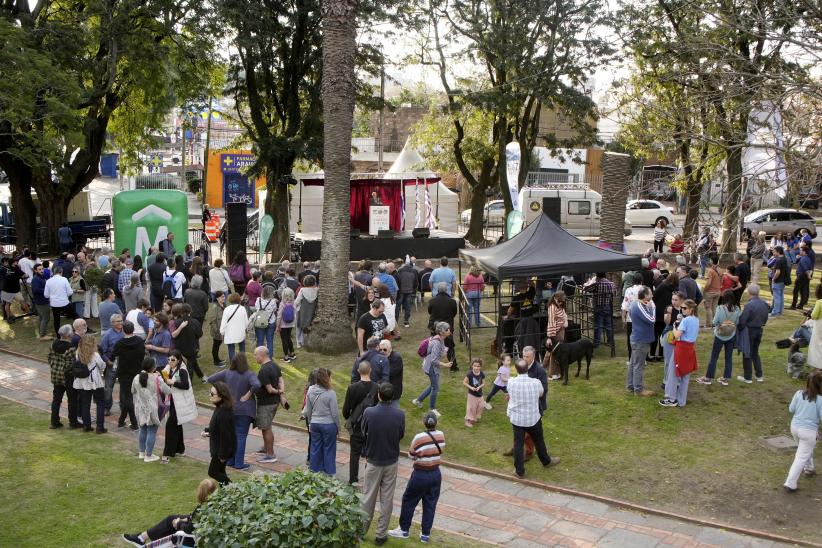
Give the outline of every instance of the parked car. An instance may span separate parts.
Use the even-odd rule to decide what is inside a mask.
[[[803,227],[815,238],[817,233],[815,219],[807,212],[794,209],[775,208],[756,211],[745,216],[743,222],[743,228],[746,237],[761,231],[770,236],[778,233],[789,234],[787,233],[798,234]]]
[[[503,227],[505,223],[505,208],[503,200],[493,200],[485,204],[484,209],[484,227]],[[468,225],[471,220],[471,209],[467,209],[461,213],[460,218],[461,223]]]
[[[655,226],[659,220],[665,220],[668,226],[674,226],[674,211],[672,207],[666,206],[660,202],[655,200],[629,200],[626,205],[626,218],[630,221],[632,225],[649,226]]]

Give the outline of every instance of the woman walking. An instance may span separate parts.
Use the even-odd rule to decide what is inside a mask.
[[[681,311],[684,317],[680,323],[679,327],[674,329],[674,363],[673,374],[666,377],[665,398],[658,403],[664,407],[685,407],[687,400],[687,396],[690,374],[698,368],[695,345],[699,330],[699,323],[697,305],[693,300],[689,299],[682,304]]]
[[[222,360],[219,355],[219,350],[223,340],[223,336],[220,332],[220,328],[226,301],[226,295],[223,291],[219,290],[214,294],[214,301],[211,306],[212,310],[212,314],[210,322],[210,332],[212,339],[212,346],[211,353],[215,368],[221,368],[226,366],[226,362]]]
[[[210,391],[210,401],[215,407],[209,425],[209,443],[211,459],[208,470],[208,475],[223,485],[230,484],[230,480],[226,473],[226,463],[235,455],[237,446],[237,438],[233,410],[234,402],[228,385],[223,382],[215,382]]]
[[[256,346],[266,346],[268,349],[269,357],[273,359],[274,355],[274,336],[277,320],[277,302],[274,287],[270,285],[266,285],[262,290],[262,294],[252,303],[256,311],[254,318],[254,327],[256,338]]]
[[[234,454],[228,458],[227,465],[239,470],[247,469],[251,466],[244,461],[246,442],[251,425],[256,417],[256,401],[253,396],[261,387],[257,375],[249,370],[248,362],[245,354],[241,353],[234,356],[230,363],[229,369],[218,372],[208,377],[207,382],[214,384],[221,381],[228,385],[234,403],[233,412],[236,437],[236,446]]]
[[[468,326],[470,327],[472,318],[478,328],[480,325],[480,309],[485,283],[478,267],[473,265],[463,281],[463,288],[468,304]]]
[[[283,287],[281,294],[282,299],[277,313],[276,332],[279,333],[283,349],[284,356],[283,361],[290,363],[296,359],[291,334],[293,328],[296,324],[296,310],[294,304],[295,296],[293,290],[287,287]]]
[[[245,343],[246,337],[246,329],[248,325],[248,318],[245,306],[241,304],[241,297],[239,292],[232,293],[228,299],[229,304],[223,312],[222,318],[219,331],[228,350],[229,363],[233,360],[238,348],[240,353],[244,353],[246,349]]]
[[[716,381],[723,386],[728,386],[732,371],[733,361],[733,353],[736,337],[736,330],[741,311],[738,305],[733,290],[726,290],[722,295],[722,300],[713,319],[714,339],[710,359],[705,376],[698,378],[697,383],[705,385],[711,385],[714,378],[716,367],[720,352],[724,349],[725,357],[723,376]]]
[[[548,380],[555,380],[561,378],[561,372],[558,363],[553,357],[553,352],[559,344],[565,342],[565,333],[568,323],[566,308],[566,297],[564,291],[558,291],[554,293],[548,306],[547,338],[550,344],[544,360],[547,364],[548,372],[547,370]]]
[[[320,368],[317,373],[316,384],[312,385],[307,392],[305,408],[303,409],[302,414],[309,424],[309,429],[311,433],[309,464],[310,470],[314,472],[323,472],[332,476],[336,474],[336,439],[340,424],[336,394],[331,387],[331,373],[328,369]]]
[[[248,281],[252,279],[252,275],[249,263],[244,252],[242,251],[238,251],[235,256],[229,270],[229,278],[233,285],[235,292],[241,295],[244,294]]]
[[[418,407],[422,407],[422,402],[430,395],[429,405],[430,411],[439,418],[441,415],[436,408],[436,400],[439,392],[440,372],[440,367],[450,367],[452,362],[440,361],[446,359],[447,351],[444,341],[451,333],[448,323],[444,322],[436,322],[434,330],[436,334],[429,339],[426,356],[423,361],[423,370],[429,378],[430,384],[416,399],[412,400],[413,404]]]
[[[156,361],[151,358],[145,358],[142,367],[143,371],[133,379],[131,390],[139,429],[138,438],[138,458],[142,458],[146,463],[158,461],[160,457],[153,454],[156,434],[163,418],[160,413],[160,404],[162,403],[163,414],[166,410],[165,401],[167,396],[171,394],[171,389],[163,380],[161,375],[156,372]]]
[[[798,445],[794,460],[790,468],[784,487],[786,492],[793,493],[798,490],[798,480],[803,471],[806,476],[816,476],[813,455],[816,444],[822,408],[822,372],[815,370],[808,377],[805,390],[800,390],[795,393],[788,409],[793,415],[791,423],[791,433]]]
[[[227,296],[229,293],[233,292],[233,285],[225,268],[223,260],[218,258],[214,262],[214,266],[208,271],[209,288],[212,301],[215,299],[216,292],[221,291]]]
[[[95,429],[91,426],[91,417],[90,413],[92,398],[96,406],[96,432],[101,435],[107,432],[104,422],[105,418],[105,383],[103,377],[103,373],[106,366],[104,362],[97,351],[97,340],[91,335],[86,334],[81,337],[76,352],[76,359],[82,366],[86,366],[89,371],[88,375],[84,377],[74,374],[73,388],[79,392],[80,415],[84,429],[87,433]]]
[[[195,420],[198,414],[192,388],[190,376],[182,355],[178,350],[172,350],[169,354],[166,368],[162,371],[162,375],[165,382],[171,389],[170,403],[166,425],[164,450],[161,462],[165,464],[169,462],[171,457],[185,452],[185,448],[182,425]]]
[[[305,333],[309,331],[313,322],[317,307],[318,289],[315,276],[309,274],[304,277],[303,281],[303,285],[294,303],[297,314],[296,327],[296,337],[298,350],[303,346],[304,342]],[[270,355],[273,359],[273,348]]]

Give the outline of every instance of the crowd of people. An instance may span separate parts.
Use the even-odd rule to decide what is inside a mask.
[[[222,485],[230,482],[226,469],[245,470],[246,443],[252,424],[262,432],[263,445],[256,453],[258,463],[275,463],[273,422],[279,407],[289,408],[282,371],[274,360],[274,333],[279,334],[283,363],[293,362],[313,322],[318,297],[319,263],[305,263],[300,274],[287,260],[275,268],[255,270],[240,252],[227,267],[219,258],[211,266],[192,250],[175,253],[171,234],[143,260],[124,249],[119,256],[81,249],[48,263],[27,250],[21,257],[4,259],[0,271],[4,315],[13,323],[15,306],[24,314],[36,310],[40,340],[51,341],[49,359],[54,387],[50,428],[62,428],[59,412],[63,397],[68,397],[69,428],[106,433],[104,418],[112,412],[114,385],[119,383],[119,427],[138,430],[138,456],[146,462],[167,462],[186,451],[182,426],[198,417],[193,392],[194,375],[210,385],[209,397],[215,409],[204,435],[210,438],[209,476]],[[458,371],[453,335],[459,280],[445,257],[435,269],[428,260],[418,269],[414,257],[373,264],[365,260],[349,276],[350,308],[358,350],[340,412],[329,369],[313,369],[303,393],[301,416],[308,427],[307,467],[316,472],[336,475],[336,440],[343,422],[351,441],[349,483],[360,486],[360,458],[366,458],[363,508],[370,517],[379,497],[383,513],[377,528],[378,545],[389,536],[406,538],[414,507],[423,501],[423,540],[429,537],[441,482],[438,467],[446,436],[436,428],[441,415],[436,406],[442,368]],[[765,381],[758,349],[767,319],[783,314],[780,291],[794,270],[796,281],[793,307],[805,308],[815,263],[810,239],[800,239],[785,247],[774,238],[759,256],[756,244],[749,247],[750,256],[737,255],[734,264],[721,268],[707,243],[693,268],[678,257],[670,270],[657,251],[648,252],[639,271],[623,273],[621,284],[598,272],[582,289],[592,295],[595,345],[614,342],[613,310],[620,308],[628,342],[626,390],[640,397],[655,395],[643,382],[646,362],[665,362],[663,407],[685,407],[691,373],[698,370],[696,344],[702,329],[714,329],[709,365],[697,383],[728,385],[732,377],[734,348],[743,354],[743,374],[735,378],[746,384]],[[548,382],[561,376],[550,350],[564,342],[569,322],[563,291],[537,292],[534,281],[519,282],[504,318],[521,318],[544,305],[547,320],[546,349],[529,346],[502,349],[492,383],[486,376],[482,359],[473,358],[462,380],[466,393],[465,428],[474,428],[498,391],[504,393],[513,434],[512,455],[516,476],[525,477],[525,459],[535,453],[544,467],[560,460],[548,453],[541,420],[547,409]],[[430,291],[427,326],[431,333],[416,349],[429,385],[411,402],[418,407],[428,404],[422,431],[411,442],[414,472],[403,496],[400,528],[388,531],[401,440],[405,432],[405,416],[398,405],[403,393],[403,357],[391,344],[401,339],[400,326],[410,327],[412,309]],[[797,468],[811,474],[807,406],[817,402],[819,375],[815,373],[791,404],[800,449],[784,487],[796,490]],[[461,283],[470,322],[481,326],[480,302],[488,280],[473,267]],[[207,327],[212,338],[213,373],[206,375],[200,363],[200,339]],[[759,273],[767,265],[773,301],[769,304],[759,297]],[[260,372],[251,372],[245,350],[249,329],[257,343],[253,355]],[[811,365],[822,367],[822,339],[811,350]],[[100,317],[100,340],[83,318]],[[156,434],[165,425],[163,453],[154,450]],[[716,378],[716,365],[724,349],[723,375]],[[809,317],[822,317],[821,299]],[[49,318],[58,338],[47,335]],[[219,356],[222,344],[227,347],[227,362]]]

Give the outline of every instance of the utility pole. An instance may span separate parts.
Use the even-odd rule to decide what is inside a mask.
[[[378,172],[382,173],[384,171],[383,166],[384,144],[384,112],[385,90],[385,76],[384,63],[381,67],[380,88],[380,97],[381,101],[380,106],[378,130],[378,139],[379,143],[378,154]]]
[[[181,190],[187,193],[187,187],[185,177],[186,153],[186,119],[185,106],[182,110],[181,123],[181,139],[182,147],[181,162],[180,175],[182,187]]]
[[[203,170],[202,197],[202,203],[204,204],[207,202],[206,195],[208,176],[210,141],[210,136],[212,117],[212,111],[213,97],[209,96],[207,125],[206,128],[206,138],[204,155],[203,160],[204,165]]]

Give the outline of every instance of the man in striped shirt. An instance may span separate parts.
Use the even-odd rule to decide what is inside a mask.
[[[432,412],[428,412],[423,419],[425,431],[417,434],[412,440],[409,455],[414,459],[413,470],[402,498],[402,505],[398,528],[389,531],[389,536],[397,538],[408,538],[412,520],[417,504],[422,501],[423,508],[422,513],[420,541],[426,544],[429,540],[441,485],[441,476],[439,468],[443,448],[445,444],[444,433],[436,429],[437,423],[437,416]]]
[[[517,376],[509,380],[508,389],[509,399],[507,413],[513,428],[514,438],[514,460],[516,476],[523,479],[525,473],[524,464],[524,442],[526,432],[530,435],[534,442],[537,454],[544,467],[559,463],[559,458],[549,456],[543,434],[539,401],[544,392],[543,384],[537,379],[528,376],[528,363],[523,359],[519,359],[516,364]]]

